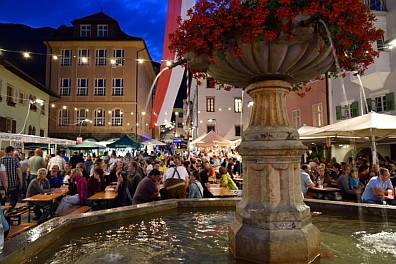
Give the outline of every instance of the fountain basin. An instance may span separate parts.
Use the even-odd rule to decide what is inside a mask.
[[[0,263],[70,263],[71,258],[75,263],[159,263],[165,261],[169,263],[239,263],[228,252],[227,228],[234,218],[235,205],[240,199],[171,200],[87,213],[78,216],[55,218],[7,242],[0,258]],[[324,256],[321,263],[396,263],[396,222],[387,222],[396,218],[396,207],[312,200],[304,200],[315,211],[321,211],[323,215],[313,218],[313,222],[322,231],[322,252]]]

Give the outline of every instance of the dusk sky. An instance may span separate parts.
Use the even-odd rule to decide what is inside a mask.
[[[142,38],[146,40],[152,58],[157,61],[161,61],[167,10],[167,0],[1,0],[0,23],[15,23],[28,25],[32,27],[44,27],[48,26],[56,28],[62,25],[69,25],[72,20],[79,18],[101,11],[101,10],[118,21],[123,31],[130,35]]]

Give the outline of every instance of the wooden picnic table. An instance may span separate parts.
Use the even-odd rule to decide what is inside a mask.
[[[113,191],[103,191],[105,192],[100,192],[96,193],[90,197],[89,196],[88,200],[95,201],[112,200],[116,198],[118,194],[117,192]]]
[[[118,196],[118,193],[113,190],[115,189],[111,190],[106,188],[106,190],[105,191],[96,193],[88,198],[88,200],[89,200],[96,203],[95,209],[108,209],[112,207],[114,199]]]
[[[310,188],[311,191],[319,193],[329,193],[340,192],[341,190],[340,188],[330,187],[321,187],[323,188],[317,187],[314,187]]]
[[[28,203],[28,222],[30,222],[31,214],[30,212],[32,205],[38,206],[44,208],[42,205],[48,203],[50,203],[50,215],[52,218],[53,214],[53,205],[56,199],[66,195],[68,192],[68,188],[62,187],[60,188],[52,189],[51,192],[46,193],[42,194],[39,194],[23,199],[23,201]]]
[[[213,195],[213,196],[218,198],[223,197],[234,197],[238,196],[238,194],[233,192],[229,190],[225,187],[209,187],[208,189]]]

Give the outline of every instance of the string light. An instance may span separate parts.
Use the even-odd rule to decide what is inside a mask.
[[[116,60],[115,59],[111,59],[110,61],[111,65],[115,65],[116,64]]]
[[[58,60],[58,56],[57,55],[53,55],[52,58],[54,60]]]
[[[146,114],[146,112],[141,112],[141,113],[144,117]]]
[[[51,107],[54,108],[55,106],[55,104],[51,104]]]
[[[88,63],[88,58],[86,57],[81,57],[81,63],[86,64]]]
[[[166,62],[166,66],[168,67],[172,66],[172,62],[168,60]]]
[[[30,58],[31,56],[29,52],[23,52],[22,54],[24,58]]]
[[[137,60],[139,64],[143,64],[144,63],[144,59],[137,59]]]
[[[67,106],[65,106],[61,107],[65,110],[67,109]]]

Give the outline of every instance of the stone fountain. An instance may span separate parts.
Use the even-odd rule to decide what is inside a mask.
[[[291,39],[285,36],[273,42],[263,41],[240,45],[242,56],[238,57],[228,54],[215,57],[215,64],[206,64],[203,57],[187,56],[192,69],[205,69],[211,76],[221,82],[245,88],[246,92],[252,97],[254,104],[248,128],[244,132],[239,150],[243,158],[244,182],[243,200],[237,205],[235,222],[229,227],[229,243],[232,254],[238,259],[259,263],[310,263],[320,255],[320,232],[311,222],[310,208],[304,204],[300,182],[300,159],[306,148],[301,142],[297,131],[289,125],[286,103],[286,96],[292,89],[293,84],[314,79],[326,72],[335,64],[331,50],[315,32],[313,27],[301,27],[294,28],[295,37]]]

